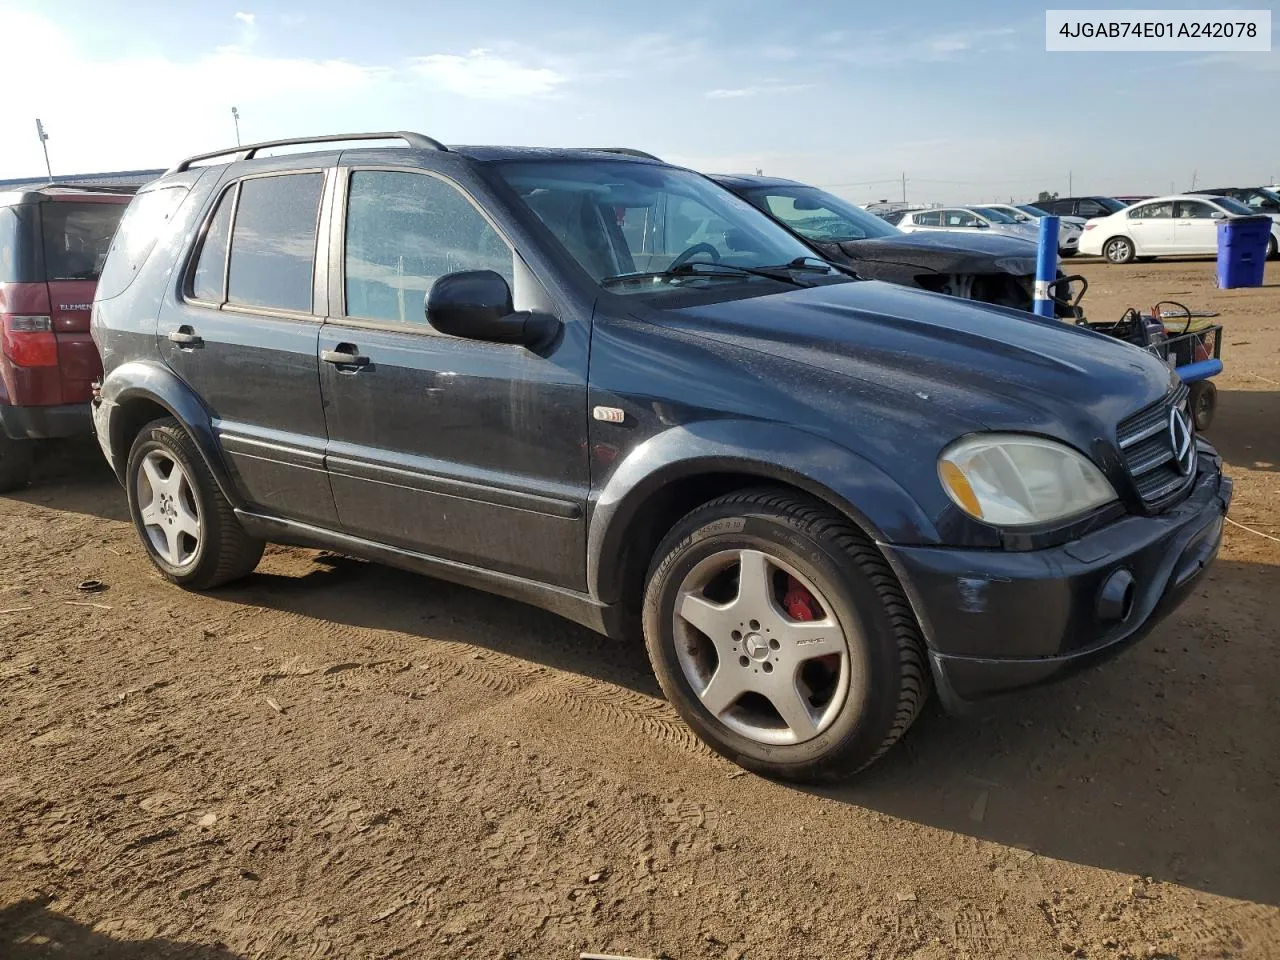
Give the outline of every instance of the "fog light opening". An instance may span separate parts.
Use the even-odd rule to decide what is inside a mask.
[[[1105,623],[1122,622],[1128,619],[1132,613],[1136,597],[1136,582],[1130,571],[1121,569],[1114,572],[1107,578],[1099,592],[1096,607],[1096,612],[1099,620]]]

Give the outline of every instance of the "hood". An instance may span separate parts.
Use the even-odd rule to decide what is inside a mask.
[[[853,261],[863,260],[897,263],[936,273],[1008,273],[1021,276],[1035,276],[1037,243],[1026,239],[1004,235],[977,234],[957,236],[953,231],[921,231],[897,236],[842,242],[837,248]]]
[[[947,443],[973,430],[1026,431],[1056,438],[1103,458],[1112,447],[1118,422],[1166,394],[1171,376],[1165,365],[1138,348],[1074,326],[1011,310],[871,280],[791,291],[770,296],[680,308],[666,314],[685,331],[757,353],[761,359],[751,364],[763,386],[805,398],[816,426],[838,435],[848,429],[850,402],[859,405],[858,423],[876,425],[858,436],[861,444],[882,445],[888,463],[908,445],[935,455]],[[807,368],[808,374],[785,362],[772,369],[770,358],[779,358]]]

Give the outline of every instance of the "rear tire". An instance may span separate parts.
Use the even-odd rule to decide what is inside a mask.
[[[1280,243],[1274,235],[1269,240],[1267,251],[1267,259],[1274,260],[1280,255]]]
[[[175,419],[163,418],[147,424],[135,439],[129,455],[125,478],[131,516],[149,558],[166,578],[183,587],[196,590],[211,589],[247,575],[258,565],[265,543],[250,537],[239,523],[229,502],[223,495],[193,440]]]
[[[1216,412],[1217,396],[1217,387],[1211,381],[1203,380],[1191,385],[1189,395],[1189,404],[1196,432],[1203,432],[1208,430],[1214,418]]]
[[[804,782],[850,777],[888,751],[914,721],[932,689],[924,644],[908,601],[885,559],[865,535],[827,505],[788,490],[764,488],[729,494],[695,509],[676,524],[656,551],[644,594],[643,627],[651,663],[664,692],[689,726],[717,752],[746,768],[767,776]]]
[[[1132,241],[1126,237],[1111,237],[1104,245],[1102,251],[1104,257],[1112,264],[1124,264],[1131,263],[1135,258],[1135,249]]]
[[[14,440],[6,435],[0,429],[0,493],[8,493],[28,486],[33,462],[33,442],[28,440]]]

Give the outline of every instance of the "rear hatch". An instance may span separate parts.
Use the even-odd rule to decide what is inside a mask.
[[[1,401],[18,406],[42,406],[87,403],[91,397],[91,385],[101,374],[101,363],[88,331],[94,291],[112,238],[130,197],[117,194],[98,195],[70,193],[53,195],[7,208],[0,215],[0,261],[0,322],[3,326],[3,347],[0,358]]]

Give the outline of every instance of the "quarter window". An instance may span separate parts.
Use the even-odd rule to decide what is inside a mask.
[[[453,272],[472,270],[493,270],[514,283],[514,252],[460,190],[443,180],[426,174],[384,171],[356,171],[351,175],[347,207],[345,263],[345,307],[347,316],[363,319],[425,325],[424,300],[436,280]]]
[[[230,304],[303,312],[311,312],[318,209],[323,186],[323,174],[303,173],[246,179],[240,184],[240,198],[232,233],[227,298]]]

